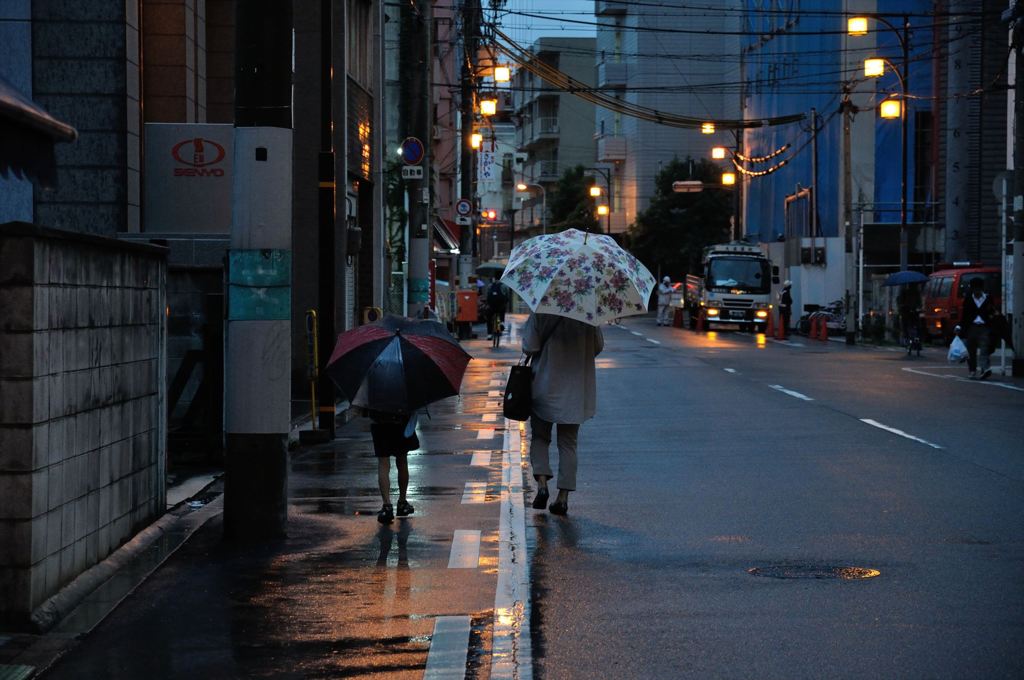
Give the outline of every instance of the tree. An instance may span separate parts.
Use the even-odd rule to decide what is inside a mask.
[[[729,237],[733,197],[732,191],[720,187],[720,168],[705,159],[681,161],[677,158],[664,167],[655,178],[655,194],[649,207],[638,215],[629,232],[631,250],[652,272],[669,275],[677,280],[685,274],[699,271],[703,249],[709,245],[726,241]],[[681,180],[699,180],[705,183],[704,191],[691,193],[673,193],[672,183]]]
[[[556,229],[572,227],[585,231],[599,232],[594,199],[589,195],[589,188],[593,183],[593,179],[584,175],[585,167],[578,165],[565,171],[548,198],[548,204],[552,227]]]

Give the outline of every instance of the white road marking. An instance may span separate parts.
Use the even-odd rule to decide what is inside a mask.
[[[777,390],[786,394],[793,397],[806,401],[813,401],[814,399],[803,394],[786,388],[780,385],[770,385],[771,388]]]
[[[499,409],[503,404],[499,401],[491,401],[485,403],[485,408],[490,409]]]
[[[423,680],[461,680],[465,676],[471,626],[471,616],[441,616],[436,618]]]
[[[660,341],[652,339],[653,338],[644,338],[649,342],[659,345],[662,343]]]
[[[724,368],[723,370],[726,372],[733,374],[735,374],[737,373],[736,369],[730,368]]]
[[[529,559],[526,544],[525,513],[523,495],[522,424],[506,420],[503,446],[501,500],[499,531],[499,562],[492,641],[492,662],[490,676],[491,680],[532,680],[532,656],[530,626],[530,592]]]
[[[482,422],[496,422],[498,417],[497,413],[486,413],[482,415]]]
[[[461,502],[463,504],[477,504],[484,503],[486,498],[487,482],[470,481],[465,483],[465,487]]]
[[[635,331],[631,331],[629,332],[635,336],[641,337],[644,335],[640,332]]]
[[[488,391],[487,396],[490,397],[500,397],[502,396],[502,392],[497,390],[491,390],[493,391]]]
[[[1024,392],[1024,388],[996,381],[985,381],[971,380],[960,375],[944,373],[934,373],[919,369],[906,367],[901,370],[911,373],[932,377],[947,379],[952,379],[961,382],[967,382],[977,384],[982,384],[1011,390]],[[948,368],[947,366],[926,366],[922,368],[931,368],[937,370],[944,370]]]
[[[494,436],[494,428],[485,428],[477,431],[477,439],[492,439]]]
[[[471,461],[471,466],[482,467],[487,467],[490,465],[491,455],[491,451],[478,451],[473,454]]]
[[[766,338],[771,342],[787,346],[796,347],[803,347],[806,346],[802,343],[786,340],[780,340],[773,338]]]
[[[502,385],[502,382],[499,380],[490,380],[488,386],[491,387],[497,387]]]
[[[871,419],[862,418],[861,421],[867,424],[911,440],[924,444],[935,449],[943,449],[943,447],[895,428],[883,424]]]
[[[479,561],[481,530],[455,530],[453,537],[448,568],[477,568]]]

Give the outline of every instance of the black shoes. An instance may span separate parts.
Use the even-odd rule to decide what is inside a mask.
[[[538,490],[532,503],[532,508],[535,509],[542,510],[546,508],[549,497],[549,492],[545,487]]]
[[[400,499],[397,504],[397,517],[405,517],[414,513],[414,508],[411,504],[404,499]]]
[[[558,502],[556,501],[550,505],[548,509],[551,514],[563,516],[567,514],[568,507],[566,502]]]
[[[978,379],[980,380],[984,380],[990,377],[992,373],[991,369],[984,369],[986,370],[982,371]]]
[[[394,519],[395,515],[391,504],[388,503],[383,505],[382,509],[377,513],[377,521],[383,524],[390,524]]]

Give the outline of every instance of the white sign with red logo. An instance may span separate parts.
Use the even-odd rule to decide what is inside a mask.
[[[215,124],[191,124],[147,123],[145,127],[145,164],[143,180],[143,230],[149,232],[180,233],[231,233],[233,139],[234,131],[233,125]]]

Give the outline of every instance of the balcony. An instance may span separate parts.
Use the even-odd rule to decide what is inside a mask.
[[[559,125],[557,117],[541,117],[535,119],[524,125],[522,129],[523,134],[521,147],[525,148],[530,148],[546,142],[557,141],[559,137]]]
[[[628,3],[620,0],[596,0],[595,5],[595,15],[621,15],[627,13]]]
[[[608,162],[621,161],[626,160],[626,140],[623,136],[605,135],[597,137],[597,162],[604,163]]]
[[[538,175],[537,180],[541,182],[556,182],[559,178],[559,168],[558,161],[550,160],[546,160],[537,162],[536,167]]]
[[[600,88],[611,88],[626,87],[628,78],[628,64],[624,62],[601,62],[597,68],[597,86]]]

